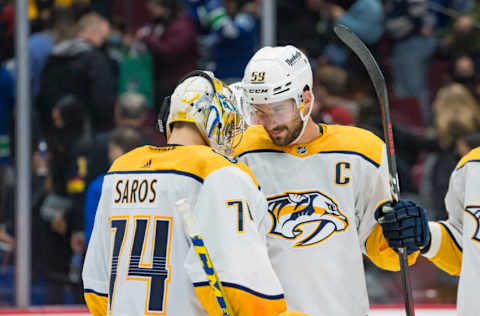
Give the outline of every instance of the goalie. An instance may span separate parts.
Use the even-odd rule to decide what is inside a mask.
[[[265,199],[259,190],[255,179],[246,166],[224,155],[236,146],[235,140],[242,132],[242,120],[238,114],[231,90],[206,72],[196,71],[187,76],[177,87],[171,97],[166,127],[169,145],[162,147],[144,146],[127,153],[116,160],[105,177],[93,231],[86,257],[83,273],[85,299],[92,314],[96,316],[113,315],[220,315],[220,310],[209,287],[202,267],[182,228],[180,216],[174,211],[176,202],[185,198],[193,208],[193,216],[204,240],[235,315],[278,315],[286,310],[282,287],[272,269],[266,250],[265,235],[268,224]]]

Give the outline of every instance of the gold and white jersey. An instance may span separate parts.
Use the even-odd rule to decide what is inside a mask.
[[[368,314],[369,308],[362,258],[362,252],[367,254],[374,263],[385,269],[398,270],[398,256],[388,245],[374,217],[375,210],[383,203],[390,199],[387,161],[384,144],[378,137],[363,129],[345,126],[321,124],[322,135],[310,143],[284,146],[275,146],[262,126],[249,127],[235,155],[249,167],[259,182],[262,192],[267,196],[270,225],[268,233],[269,254],[274,268],[284,289],[288,308],[297,311],[317,316],[364,316]]]
[[[451,274],[460,276],[457,299],[457,311],[459,316],[478,316],[480,312],[480,302],[476,290],[480,282],[480,147],[477,147],[462,158],[450,177],[449,188],[445,200],[446,207],[448,214],[448,220],[439,222],[430,222],[431,238],[431,244],[429,250],[424,255],[443,270]]]
[[[193,215],[226,293],[227,298],[237,315],[254,315],[258,310],[264,315],[277,315],[286,309],[283,291],[269,261],[265,237],[267,226],[266,201],[255,180],[246,166],[220,154],[205,146],[175,146],[159,147],[145,146],[132,151],[117,159],[105,177],[92,236],[87,252],[83,273],[86,301],[91,312],[96,315],[221,315],[198,258],[183,229],[180,215],[175,212],[175,202],[185,198],[193,207]]]

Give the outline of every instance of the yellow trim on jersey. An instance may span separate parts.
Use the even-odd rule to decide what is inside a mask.
[[[146,146],[140,147],[118,158],[110,168],[109,172],[128,171],[132,172],[141,171],[172,170],[189,173],[203,180],[210,174],[222,168],[232,166],[240,169],[249,175],[258,188],[258,183],[248,167],[242,163],[233,161],[231,158],[215,152],[210,147],[202,145],[190,145],[186,146],[168,146],[162,147]]]
[[[90,312],[93,316],[106,316],[107,314],[108,302],[108,297],[104,296],[101,296],[91,292],[85,292],[84,295],[85,300],[87,305]]]
[[[379,267],[386,270],[393,271],[399,271],[400,269],[399,259],[398,255],[393,249],[389,247],[388,243],[383,234],[382,228],[378,223],[369,236],[366,243],[366,247],[367,255],[372,262]],[[413,265],[416,261],[420,253],[419,251],[413,253],[408,256],[408,266]]]
[[[457,169],[462,167],[468,162],[474,160],[480,160],[480,147],[478,147],[472,150],[464,156],[463,157],[459,162],[456,167]]]
[[[233,310],[234,316],[260,315],[265,316],[278,316],[281,312],[286,311],[286,303],[284,298],[272,299],[262,298],[237,288],[228,287],[223,285],[228,300]],[[196,294],[205,310],[207,311],[210,316],[222,316],[220,309],[217,302],[208,285],[194,287]]]
[[[455,243],[455,242],[444,226],[438,223],[441,229],[441,242],[440,247],[436,255],[431,258],[427,258],[431,261],[438,267],[444,271],[452,275],[460,275],[462,263],[462,252]]]
[[[336,151],[353,152],[364,156],[379,165],[382,161],[383,141],[372,133],[366,130],[356,127],[336,125],[330,125],[320,124],[323,130],[323,134],[308,144],[298,144],[282,146],[278,146],[274,144],[268,134],[262,126],[254,126],[250,127],[245,131],[242,142],[235,150],[235,156],[239,156],[247,152],[261,150],[268,150],[281,151],[297,157],[305,157],[322,152]],[[297,147],[306,147],[306,152],[297,153]]]

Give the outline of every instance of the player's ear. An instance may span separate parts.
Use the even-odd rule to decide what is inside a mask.
[[[310,89],[305,89],[303,93],[303,102],[305,105],[303,113],[306,114],[308,113],[311,106],[313,106],[312,102],[313,98],[313,95]]]

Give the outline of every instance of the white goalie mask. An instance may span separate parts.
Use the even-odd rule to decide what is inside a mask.
[[[201,71],[194,71],[188,75],[176,88],[170,98],[170,109],[166,125],[167,133],[167,140],[171,132],[171,124],[175,122],[185,122],[194,123],[197,127],[207,144],[216,150],[226,154],[231,154],[242,138],[244,124],[236,103],[234,94],[228,86],[221,81],[213,77],[212,73]]]
[[[303,122],[303,127],[299,136],[291,143],[295,143],[302,135],[311,112],[312,106],[310,106],[308,112],[304,113],[305,106],[303,94],[306,88],[312,92],[312,72],[310,64],[307,57],[299,49],[289,45],[290,46],[272,47],[265,47],[259,50],[252,58],[246,67],[242,81],[244,102],[242,112],[248,125],[263,125],[261,116],[254,106],[257,104],[267,104],[276,103],[291,99],[295,101],[296,108],[291,109],[283,104],[278,109],[272,108],[272,115],[270,119],[274,119],[279,125],[293,119],[298,113]],[[313,105],[313,92],[312,97],[311,105]]]

